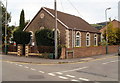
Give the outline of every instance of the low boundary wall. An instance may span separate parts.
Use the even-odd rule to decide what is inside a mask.
[[[101,55],[106,54],[106,46],[98,46],[94,47],[84,47],[76,48],[78,47],[74,48],[66,48],[66,57],[69,58],[75,58],[84,57],[97,55]],[[113,46],[108,46],[108,53],[117,53],[118,51],[118,47],[120,46],[116,45],[111,45]],[[69,51],[70,51],[70,52],[69,53]]]

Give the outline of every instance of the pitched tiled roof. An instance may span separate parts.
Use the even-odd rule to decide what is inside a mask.
[[[95,27],[93,27],[88,23],[81,18],[76,16],[65,13],[58,11],[57,12],[57,17],[59,20],[59,22],[69,29],[74,29],[82,31],[86,31],[91,32],[99,33],[99,29],[98,31]],[[36,14],[39,14],[42,9],[46,11],[48,12],[46,13],[48,13],[52,16],[54,17],[55,15],[55,10],[48,8],[45,7],[41,8],[41,10]],[[23,31],[26,30],[35,18],[37,15],[36,15],[29,24],[25,27]]]
[[[57,18],[61,21],[66,25],[70,28],[68,29],[73,28],[83,31],[95,32],[99,33],[99,30],[98,30],[90,25],[90,24],[83,20],[82,18],[72,15],[58,11],[57,12]],[[45,8],[46,9],[51,13],[54,15],[55,15],[55,11],[53,9]]]

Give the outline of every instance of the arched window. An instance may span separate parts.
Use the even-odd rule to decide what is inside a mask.
[[[58,46],[60,43],[60,32],[58,28],[57,30],[57,34]],[[55,34],[55,29],[51,30],[53,31],[53,34]]]
[[[78,32],[76,34],[75,41],[76,39],[75,45],[76,47],[80,47],[81,45],[81,34],[82,33]]]
[[[33,41],[34,33],[32,31],[28,31],[31,33],[30,37],[31,35],[30,45],[33,45],[34,47],[35,43]]]
[[[97,34],[94,34],[94,45],[97,46],[98,44],[97,38]]]
[[[90,33],[87,33],[86,36],[86,46],[90,46]]]

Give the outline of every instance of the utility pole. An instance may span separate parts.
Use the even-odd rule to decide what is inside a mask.
[[[58,57],[58,53],[57,42],[57,4],[56,0],[54,0],[55,6],[55,34],[54,32],[55,36],[54,34],[55,42],[55,59],[59,58]]]
[[[7,0],[6,1],[6,6],[5,19],[5,54],[7,54]]]

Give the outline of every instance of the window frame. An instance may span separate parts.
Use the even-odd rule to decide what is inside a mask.
[[[94,46],[98,46],[98,35],[96,34],[94,34]]]
[[[86,46],[90,46],[91,45],[90,42],[90,33],[88,31],[86,34]],[[88,35],[89,35],[89,36],[88,37]]]
[[[81,47],[81,32],[79,31],[77,31],[75,35],[75,47]],[[79,41],[79,45],[78,46],[77,41]],[[79,37],[78,35],[79,33]]]
[[[34,40],[33,42],[34,38],[34,32],[32,31],[28,31],[31,33],[30,37],[31,37],[30,41],[30,45],[34,46],[35,44]]]

